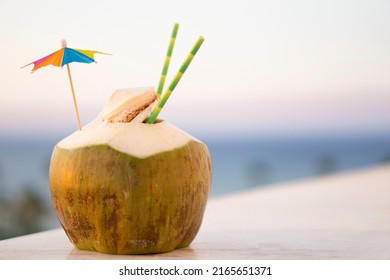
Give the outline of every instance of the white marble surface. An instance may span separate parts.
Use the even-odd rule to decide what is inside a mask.
[[[69,241],[62,229],[53,230],[26,236],[0,241],[0,259],[385,259],[390,260],[390,164],[332,176],[286,183],[273,186],[254,189],[210,200],[207,209],[202,227],[197,237],[190,247],[163,254],[128,256],[109,255],[75,249]]]

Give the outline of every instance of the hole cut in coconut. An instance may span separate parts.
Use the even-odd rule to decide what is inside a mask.
[[[155,122],[151,124],[147,123],[147,119],[146,118],[143,122],[143,124],[148,125],[152,125],[164,122],[165,121],[161,119],[157,119],[154,121]]]

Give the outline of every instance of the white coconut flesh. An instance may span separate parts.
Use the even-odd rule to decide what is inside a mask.
[[[165,121],[158,122],[154,124],[145,124],[143,122],[150,114],[157,103],[157,96],[152,86],[145,88],[133,88],[116,90],[112,95],[103,110],[96,119],[84,127],[67,137],[56,145],[60,148],[69,150],[98,145],[107,145],[116,150],[139,158],[145,158],[155,154],[176,149],[186,145],[191,141],[201,142],[200,141]]]

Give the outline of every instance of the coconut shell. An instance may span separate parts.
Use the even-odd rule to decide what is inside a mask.
[[[184,145],[142,158],[117,150],[106,144],[100,144],[71,148],[61,148],[59,144],[54,149],[50,165],[49,181],[52,200],[59,219],[71,242],[80,249],[116,254],[141,254],[166,252],[174,249],[188,246],[195,237],[200,227],[210,188],[211,174],[211,161],[206,145],[196,140],[191,139]]]

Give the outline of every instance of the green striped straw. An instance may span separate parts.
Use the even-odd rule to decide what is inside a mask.
[[[195,44],[177,73],[162,97],[153,111],[147,121],[148,124],[152,124],[154,123],[162,108],[163,108],[171,94],[179,82],[181,78],[190,64],[192,60],[201,46],[204,40],[203,36],[199,36],[199,37]]]
[[[179,24],[175,23],[173,29],[169,45],[165,59],[165,60],[162,71],[157,90],[157,94],[158,98],[160,98],[162,93],[165,81],[169,66],[171,57],[173,50],[177,33],[178,32]]]

